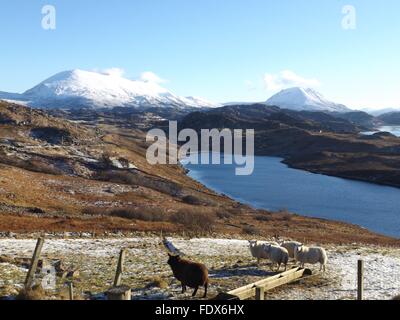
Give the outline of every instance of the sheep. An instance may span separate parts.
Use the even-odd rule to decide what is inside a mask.
[[[195,297],[200,286],[204,286],[205,291],[203,298],[207,298],[207,292],[209,283],[208,276],[208,270],[204,264],[197,263],[193,262],[183,259],[178,255],[172,255],[168,253],[169,257],[168,262],[172,270],[174,276],[177,280],[181,282],[182,288],[182,293],[186,293],[186,286],[195,289],[191,297]]]
[[[313,264],[320,263],[320,271],[324,271],[325,273],[327,261],[327,255],[325,249],[324,249],[320,247],[308,247],[303,245],[296,247],[294,254],[295,252],[295,261],[300,262],[300,266],[304,268],[305,263]]]
[[[295,241],[283,241],[280,246],[286,248],[289,254],[289,258],[294,258],[294,254],[296,247],[301,246],[302,244],[302,243]]]
[[[289,258],[289,254],[286,248],[280,247],[279,245],[263,244],[263,249],[267,256],[272,262],[271,269],[272,270],[275,263],[279,265],[276,271],[279,271],[280,267],[282,263],[285,265],[285,272],[287,269],[287,265]]]
[[[274,242],[265,243],[267,242],[265,242],[261,243],[256,240],[251,240],[250,242],[249,240],[249,245],[250,251],[253,257],[256,258],[257,258],[257,265],[261,264],[260,263],[260,259],[268,259],[268,257],[263,248],[263,245],[266,244],[274,244],[278,245]]]

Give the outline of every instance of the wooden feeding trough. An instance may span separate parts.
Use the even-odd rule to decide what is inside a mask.
[[[304,278],[308,277],[312,275],[312,271],[310,269],[306,269],[298,267],[294,267],[294,268],[248,285],[232,290],[228,292],[219,294],[215,299],[218,300],[244,300],[256,297],[257,300],[264,300],[264,296],[266,291],[270,290],[275,288],[295,281]]]

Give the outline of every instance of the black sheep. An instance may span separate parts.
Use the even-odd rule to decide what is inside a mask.
[[[183,259],[178,255],[175,256],[168,253],[169,257],[168,264],[169,264],[173,272],[175,278],[181,282],[182,286],[182,293],[186,292],[186,287],[194,288],[193,297],[195,296],[200,286],[204,286],[205,292],[203,298],[207,298],[208,282],[208,270],[204,264],[197,263],[193,262]]]

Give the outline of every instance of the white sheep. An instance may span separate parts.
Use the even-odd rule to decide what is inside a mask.
[[[257,258],[257,264],[261,263],[260,262],[260,259],[268,259],[268,257],[264,249],[263,245],[267,244],[271,244],[269,243],[263,242],[259,242],[256,240],[251,240],[250,242],[249,240],[249,245],[250,251],[253,257],[256,258]],[[276,244],[272,242],[270,242],[273,244]]]
[[[313,264],[320,263],[320,271],[324,271],[325,273],[327,261],[328,260],[327,255],[325,249],[324,249],[320,247],[307,247],[303,245],[301,246],[296,247],[295,252],[295,261],[300,262],[300,266],[304,268],[305,263]]]
[[[275,264],[279,265],[276,271],[279,271],[280,267],[282,263],[285,265],[285,272],[287,269],[287,265],[289,258],[289,254],[286,248],[284,248],[278,245],[267,244],[264,244],[263,247],[264,250],[267,255],[268,259],[272,261],[271,268],[272,271],[274,265]]]
[[[289,258],[294,258],[295,248],[302,245],[302,243],[295,241],[285,241],[281,243],[281,247],[282,247],[286,248],[289,254]]]

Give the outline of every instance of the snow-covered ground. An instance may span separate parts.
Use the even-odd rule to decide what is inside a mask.
[[[111,286],[120,249],[128,248],[126,268],[123,278],[123,283],[132,287],[134,299],[185,299],[191,295],[181,295],[179,284],[174,280],[167,264],[167,255],[161,244],[160,237],[138,237],[134,238],[102,239],[47,239],[41,254],[48,259],[62,259],[64,263],[80,270],[80,277],[75,284],[78,292],[97,294],[102,292]],[[346,245],[348,246],[327,246],[329,260],[327,272],[299,283],[285,286],[268,293],[267,299],[353,299],[356,295],[356,278],[357,260],[361,258],[365,261],[365,295],[367,299],[389,299],[400,293],[400,249],[369,246]],[[258,280],[271,274],[268,266],[264,263],[261,267],[257,267],[248,250],[248,242],[244,240],[216,239],[184,239],[170,238],[176,247],[186,254],[188,258],[205,263],[210,270],[211,284],[210,296],[222,291],[227,291]],[[0,296],[9,294],[21,287],[27,270],[5,263],[0,263]],[[0,256],[19,257],[30,257],[37,242],[33,239],[0,239]],[[157,278],[166,284],[160,287],[151,285]],[[311,266],[317,272],[320,266]]]

